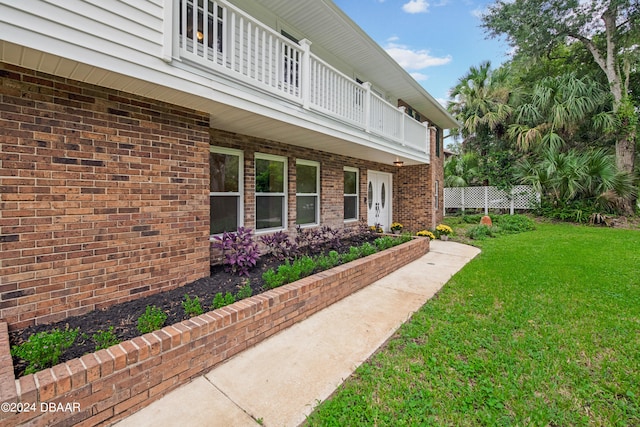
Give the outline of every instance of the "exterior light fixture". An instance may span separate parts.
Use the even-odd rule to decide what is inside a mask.
[[[394,166],[398,167],[402,167],[404,164],[404,162],[398,159],[397,159],[393,162]]]

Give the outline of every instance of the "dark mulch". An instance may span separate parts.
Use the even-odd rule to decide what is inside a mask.
[[[80,333],[73,346],[63,353],[58,362],[64,362],[95,351],[95,343],[91,338],[96,332],[108,330],[110,326],[114,326],[114,332],[121,341],[128,340],[140,335],[137,329],[137,319],[144,313],[147,306],[154,305],[162,309],[168,315],[165,325],[171,325],[187,319],[182,303],[186,294],[193,298],[198,296],[205,313],[212,310],[212,301],[216,294],[230,292],[235,295],[239,289],[249,283],[254,295],[264,292],[262,274],[270,268],[277,268],[282,262],[272,257],[262,256],[255,268],[251,269],[248,276],[239,276],[226,271],[225,266],[212,266],[211,275],[175,289],[119,304],[100,310],[95,310],[84,315],[72,317],[52,324],[31,326],[25,329],[9,332],[10,346],[22,344],[33,334],[54,329],[71,329],[80,328]],[[362,234],[342,240],[340,247],[327,247],[319,248],[317,253],[325,253],[330,250],[345,251],[351,246],[358,246],[367,241],[371,242],[378,236],[370,234]],[[13,361],[16,378],[23,375],[27,363],[15,357]]]

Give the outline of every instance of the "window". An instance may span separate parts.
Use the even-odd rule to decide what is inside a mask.
[[[358,192],[358,169],[345,167],[344,170],[344,220],[358,220],[358,199],[359,201]]]
[[[316,162],[301,160],[297,160],[296,165],[296,224],[301,225],[315,225],[319,224],[319,208],[320,180],[319,174],[320,164]]]
[[[209,159],[210,165],[210,234],[217,234],[227,231],[234,231],[242,225],[243,201],[243,155],[242,151],[218,147],[211,147]]]
[[[435,210],[437,211],[439,208],[439,182],[437,179],[435,182],[435,198],[434,202]]]
[[[256,200],[256,230],[281,229],[286,227],[286,216],[287,208],[286,197],[287,175],[287,159],[283,157],[256,153],[255,158],[255,178]]]
[[[198,46],[198,51],[201,52],[204,41],[206,38],[208,48],[213,50],[214,44],[218,52],[222,52],[223,48],[223,16],[224,12],[222,6],[215,7],[213,1],[207,0],[182,0],[180,3],[180,35],[183,36],[183,29],[186,27],[185,35],[187,40],[183,39],[183,47],[194,50],[193,43],[193,39],[197,40]],[[207,16],[207,27],[204,26],[204,16]],[[217,24],[214,31],[214,22],[217,22]],[[194,4],[198,6],[194,11]]]
[[[441,153],[442,135],[442,130],[436,126],[435,131],[436,129],[436,135],[435,141],[436,147],[436,156],[440,158]]]

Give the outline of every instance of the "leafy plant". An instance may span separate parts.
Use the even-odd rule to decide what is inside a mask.
[[[228,266],[228,271],[241,275],[248,275],[249,269],[255,266],[260,256],[258,245],[253,239],[253,233],[251,229],[241,227],[235,232],[226,232],[219,236],[215,236],[211,246],[222,251],[224,258],[224,264]]]
[[[291,241],[288,235],[284,231],[279,231],[275,233],[266,235],[260,237],[260,241],[266,246],[267,252],[279,260],[283,261],[283,260],[292,258],[297,252],[297,244]]]
[[[137,328],[139,332],[143,334],[151,332],[160,329],[164,324],[167,318],[167,314],[159,308],[155,306],[146,306],[145,313],[141,315],[138,319],[137,324]]]
[[[341,257],[337,251],[332,250],[326,255],[320,255],[315,258],[316,264],[318,268],[322,270],[326,270],[331,268],[341,263]]]
[[[221,308],[228,305],[233,304],[236,300],[236,299],[232,293],[227,291],[224,295],[221,293],[217,293],[214,297],[212,304],[212,307],[215,309]]]
[[[466,233],[467,237],[474,240],[482,240],[488,237],[496,237],[500,229],[495,226],[488,226],[484,224],[478,224],[480,225],[473,226],[468,229]]]
[[[362,251],[361,247],[351,246],[348,253],[343,254],[341,258],[343,262],[347,263],[362,257]]]
[[[182,303],[182,306],[187,316],[192,317],[197,316],[203,314],[203,310],[198,295],[192,298],[187,294],[185,294],[185,299]]]
[[[252,289],[250,283],[247,282],[238,292],[237,292],[235,300],[240,300],[248,298],[252,296]]]
[[[79,332],[79,327],[70,331],[67,327],[65,330],[55,329],[48,332],[41,332],[31,335],[27,341],[19,345],[13,346],[10,351],[11,355],[19,358],[28,362],[28,366],[25,370],[25,374],[30,374],[55,365],[64,351],[73,345]]]
[[[383,237],[376,238],[374,242],[379,251],[385,250],[394,246],[394,238],[390,236],[381,236]]]
[[[107,331],[100,330],[92,335],[92,338],[95,344],[95,351],[108,348],[119,343],[120,343],[120,339],[115,335],[113,326],[110,326]]]
[[[311,274],[316,267],[316,261],[312,258],[308,256],[304,256],[294,260],[292,263],[287,260],[285,264],[279,266],[276,272],[272,269],[265,272],[262,277],[265,283],[266,288],[271,289],[296,281]]]
[[[500,229],[504,233],[518,233],[527,231],[531,231],[535,229],[535,222],[530,218],[524,215],[503,215],[499,216],[495,216],[492,220]]]

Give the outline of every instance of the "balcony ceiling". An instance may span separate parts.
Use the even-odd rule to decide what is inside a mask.
[[[459,126],[455,119],[413,78],[355,23],[330,0],[253,0],[301,31],[311,42],[320,45],[345,63],[353,66],[360,75],[365,76],[375,84],[406,102],[425,115],[434,124],[441,128],[446,129]]]

